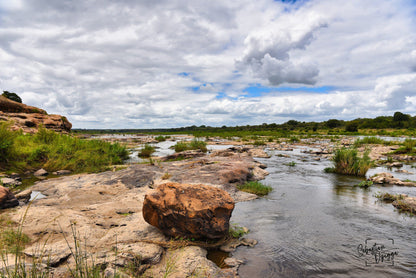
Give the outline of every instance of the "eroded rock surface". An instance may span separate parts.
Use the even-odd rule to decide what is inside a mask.
[[[72,125],[67,119],[67,118],[60,115],[48,115],[45,110],[13,101],[4,97],[5,96],[0,96],[0,121],[6,121],[11,122],[11,129],[16,130],[21,129],[25,132],[32,133],[36,132],[39,126],[40,126],[60,132],[68,132],[72,129]]]
[[[55,277],[65,277],[63,273],[67,272],[69,267],[73,267],[75,263],[73,256],[69,255],[69,247],[65,240],[65,236],[69,241],[69,245],[73,246],[74,228],[76,229],[76,234],[87,254],[110,273],[114,263],[118,269],[127,265],[136,264],[140,266],[140,271],[166,266],[166,248],[170,240],[164,234],[144,220],[142,213],[144,196],[161,183],[172,182],[203,184],[224,190],[235,200],[239,201],[253,199],[255,195],[239,191],[235,187],[235,181],[244,182],[254,177],[253,170],[262,168],[245,152],[226,151],[224,156],[208,155],[183,161],[163,162],[156,165],[133,165],[128,168],[114,172],[110,171],[96,174],[86,174],[67,176],[37,182],[30,190],[39,192],[47,197],[33,201],[28,210],[28,205],[21,206],[9,213],[12,220],[19,222],[22,215],[26,214],[23,231],[31,240],[25,251],[27,258],[40,256],[43,262],[50,258]],[[179,260],[176,264],[178,269],[183,269],[177,277],[186,277],[185,273],[189,273],[189,264],[193,261],[204,267],[203,273],[216,273],[210,277],[222,277],[222,271],[203,256],[193,259],[197,248],[184,248],[184,258],[190,259]],[[36,254],[41,246],[46,253]],[[118,257],[114,254],[117,247]],[[22,201],[28,195],[24,194]]]
[[[202,238],[215,239],[223,238],[228,232],[229,228],[229,220],[234,207],[234,201],[226,191],[211,186],[200,184],[190,184],[166,183],[158,186],[156,190],[145,196],[142,210],[144,219],[150,224],[158,228],[166,235],[174,237],[181,237],[198,239]]]
[[[10,208],[19,205],[19,203],[17,199],[11,191],[7,188],[0,185],[0,209]]]

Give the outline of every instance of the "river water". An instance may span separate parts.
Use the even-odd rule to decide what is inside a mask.
[[[388,277],[416,277],[416,218],[398,212],[391,204],[380,202],[372,195],[379,191],[394,193],[405,193],[416,197],[416,188],[392,186],[386,187],[375,185],[368,189],[353,187],[363,179],[325,173],[322,169],[333,165],[327,160],[316,161],[313,156],[307,155],[296,149],[292,152],[276,152],[270,159],[256,159],[268,166],[269,176],[262,182],[273,187],[273,191],[266,197],[247,202],[237,203],[230,222],[250,228],[250,232],[247,237],[256,239],[260,242],[254,248],[240,247],[233,253],[233,257],[246,261],[239,269],[240,277]],[[366,254],[357,250],[360,244],[369,248],[375,244],[382,251]],[[394,259],[387,261],[387,257],[380,258],[380,253],[385,255],[394,253]],[[388,171],[387,168],[372,169],[370,173]],[[405,178],[416,180],[416,175],[407,174]],[[289,157],[278,157],[278,153],[291,155]],[[396,177],[403,178],[401,174],[393,173]],[[295,166],[287,166],[291,162],[296,162]],[[407,165],[408,171],[413,170]]]

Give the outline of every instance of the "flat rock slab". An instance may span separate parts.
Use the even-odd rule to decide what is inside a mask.
[[[89,255],[97,256],[97,262],[100,258],[108,263],[107,259],[112,257],[116,246],[123,248],[121,253],[127,255],[116,261],[123,263],[130,263],[131,254],[138,254],[143,257],[142,264],[146,266],[156,264],[166,256],[160,253],[160,247],[141,244],[148,241],[167,243],[168,239],[156,228],[148,224],[142,216],[142,211],[144,196],[160,183],[168,181],[161,178],[168,173],[171,181],[209,184],[214,187],[223,189],[229,193],[231,197],[238,201],[253,199],[255,195],[239,191],[235,187],[235,183],[227,177],[244,182],[253,177],[253,170],[258,167],[252,157],[245,153],[235,153],[228,151],[219,156],[213,155],[208,155],[191,159],[186,161],[162,162],[158,165],[133,165],[126,169],[114,172],[110,171],[96,174],[86,174],[67,176],[40,181],[29,189],[39,192],[46,197],[32,201],[29,210],[27,205],[19,207],[12,211],[7,211],[13,221],[19,222],[22,216],[27,213],[23,225],[23,232],[31,238],[32,245],[28,245],[25,251],[29,255],[34,255],[34,244],[42,244],[47,243],[50,250],[57,246],[58,250],[62,250],[61,255],[52,253],[53,261],[58,267],[54,269],[54,273],[64,272],[68,270],[67,266],[75,263],[71,255],[67,258],[68,253],[64,245],[64,235],[71,243],[73,240],[73,224],[76,228],[76,235]],[[211,271],[221,273],[219,268],[205,262],[205,257],[203,262]],[[241,169],[236,173],[231,173],[236,169]],[[59,266],[64,260],[66,265]],[[219,170],[223,171],[219,176]]]

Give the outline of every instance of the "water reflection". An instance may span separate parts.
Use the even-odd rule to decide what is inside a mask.
[[[232,255],[238,259],[246,260],[246,264],[240,267],[240,277],[369,277],[416,277],[414,262],[416,262],[415,240],[416,219],[399,214],[392,205],[378,202],[374,195],[378,191],[401,191],[416,197],[416,188],[373,186],[366,190],[353,186],[364,179],[324,173],[323,169],[331,165],[330,161],[324,160],[317,162],[310,156],[306,156],[299,151],[289,152],[274,152],[286,154],[290,157],[273,156],[269,159],[257,159],[268,165],[270,174],[264,182],[275,189],[267,198],[236,204],[231,221],[250,228],[252,232],[247,236],[259,240],[259,244],[254,248],[241,247]],[[382,239],[393,237],[400,251],[394,267],[380,266],[366,267],[363,258],[358,257],[356,247],[368,237]],[[289,167],[285,164],[292,161],[297,164],[293,167]]]

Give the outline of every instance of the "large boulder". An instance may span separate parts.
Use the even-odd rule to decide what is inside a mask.
[[[150,224],[158,228],[166,235],[174,237],[181,237],[199,239],[203,238],[210,239],[218,239],[223,237],[228,233],[229,227],[229,220],[234,207],[234,201],[226,191],[206,185],[196,184],[165,183],[158,186],[154,192],[145,196],[142,213],[145,220]]]
[[[11,193],[9,189],[2,186],[0,186],[0,209],[3,209],[17,206],[19,203],[17,199],[14,195],[15,194]]]

